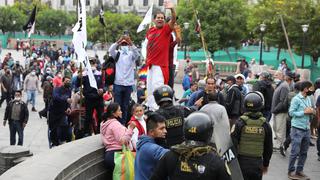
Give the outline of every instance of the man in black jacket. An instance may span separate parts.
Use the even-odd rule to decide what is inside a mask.
[[[263,109],[262,108],[262,112],[267,121],[269,122],[271,117],[271,111],[272,99],[274,91],[274,88],[272,87],[271,74],[267,72],[262,72],[259,77],[260,80],[255,83],[253,87],[253,91],[258,91],[262,93],[264,97],[265,101],[265,105]]]
[[[23,136],[24,136],[23,132],[24,128],[26,125],[28,120],[29,114],[27,106],[21,99],[22,95],[22,91],[16,91],[14,100],[10,101],[7,107],[6,107],[3,125],[5,126],[7,121],[8,120],[9,120],[10,138],[10,145],[15,145],[16,143],[16,133],[18,133],[18,145],[23,145]]]
[[[216,89],[216,81],[214,78],[208,77],[206,80],[206,84],[205,89],[201,91],[197,94],[196,98],[191,100],[191,97],[188,103],[188,105],[193,106],[199,106],[199,109],[203,107],[205,105],[209,103],[208,96],[208,94],[212,92],[216,92],[218,97],[217,102],[222,105],[225,106],[225,101],[222,93]]]
[[[227,111],[230,122],[230,126],[232,129],[232,127],[242,114],[243,100],[243,96],[240,90],[240,87],[236,84],[236,80],[234,76],[228,76],[226,79],[227,87],[227,91],[226,102],[225,106]]]
[[[95,132],[95,133],[99,133],[100,129],[100,123],[102,120],[103,106],[104,108],[103,99],[103,93],[104,93],[102,80],[102,76],[101,72],[97,70],[97,66],[96,59],[90,59],[90,63],[92,70],[94,76],[97,84],[97,89],[94,88],[90,86],[90,83],[88,75],[86,73],[83,77],[82,74],[78,77],[77,87],[80,87],[81,78],[83,78],[82,82],[83,84],[83,94],[85,98],[85,102],[86,116],[84,124],[85,137],[91,135],[91,131],[90,127],[93,127],[93,113],[94,109],[96,110],[98,119],[98,126]]]
[[[228,174],[227,168],[223,160],[218,155],[216,151],[212,146],[208,145],[212,136],[214,123],[206,113],[202,112],[194,112],[187,117],[184,126],[184,132],[186,140],[182,143],[174,146],[161,158],[156,169],[155,169],[153,174],[150,180],[162,180],[170,178],[170,180],[231,180],[230,174]]]

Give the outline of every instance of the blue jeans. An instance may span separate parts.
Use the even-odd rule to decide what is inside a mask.
[[[33,108],[34,106],[35,108],[36,91],[37,90],[27,90],[27,103],[31,102]]]
[[[114,84],[113,87],[114,97],[114,101],[120,104],[121,109],[122,113],[122,117],[121,122],[123,125],[125,124],[127,120],[129,103],[131,95],[132,90],[132,86],[126,86],[118,85]]]
[[[307,157],[307,153],[309,148],[310,138],[310,130],[301,130],[294,127],[293,128],[292,126],[290,135],[291,137],[291,142],[292,146],[291,153],[289,159],[289,163],[288,172],[292,172],[294,171],[298,172],[302,172],[304,167],[305,162]],[[295,168],[295,163],[297,158],[298,158],[298,162],[296,167]]]
[[[14,120],[10,120],[9,122],[10,138],[10,145],[16,145],[16,133],[18,133],[18,145],[23,145],[23,130],[22,123],[20,121]]]

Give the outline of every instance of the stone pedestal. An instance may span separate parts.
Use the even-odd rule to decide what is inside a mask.
[[[0,175],[2,174],[9,169],[19,163],[25,160],[27,156],[28,157],[29,157],[33,155],[29,150],[24,147],[20,146],[7,146],[3,147],[0,147]]]

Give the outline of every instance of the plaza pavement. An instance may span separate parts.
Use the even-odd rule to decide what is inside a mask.
[[[24,146],[30,149],[31,152],[35,155],[42,153],[50,153],[49,148],[47,137],[47,125],[46,118],[40,119],[37,112],[31,112],[31,105],[29,105],[29,111],[30,113],[29,120],[24,132]],[[272,157],[270,164],[268,173],[262,178],[265,180],[287,180],[288,157],[282,157],[279,152],[275,152]],[[312,180],[318,180],[320,177],[320,161],[317,160],[317,154],[316,147],[310,147],[304,171]],[[7,124],[4,128],[2,124],[3,122],[4,111],[6,104],[5,101],[0,109],[0,147],[9,145],[9,129]],[[42,99],[42,94],[37,94],[36,105],[36,109],[40,110],[44,107],[44,103]],[[183,92],[181,84],[176,84],[175,87],[176,96],[179,98],[181,97]],[[18,53],[14,50],[10,50],[12,53],[15,60],[20,59],[22,65],[23,63],[21,53],[23,52],[19,51]],[[3,60],[4,54],[8,52],[8,50],[4,50],[0,56],[1,60]],[[101,51],[97,52],[100,58],[106,52]],[[93,51],[89,51],[88,54],[93,55]],[[24,92],[23,99],[26,100],[26,95]],[[311,141],[315,144],[315,139]]]

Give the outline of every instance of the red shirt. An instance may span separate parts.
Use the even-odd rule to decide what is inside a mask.
[[[172,30],[168,24],[166,24],[160,29],[159,29],[155,27],[150,28],[146,35],[147,40],[148,38],[147,51],[147,66],[153,65],[157,65],[161,67],[168,67],[169,65],[169,51],[171,34]]]

